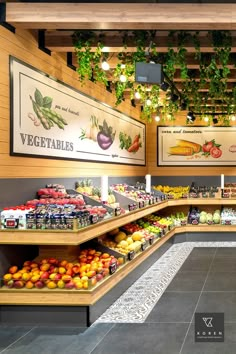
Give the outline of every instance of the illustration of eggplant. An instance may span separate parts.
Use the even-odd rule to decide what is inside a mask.
[[[106,150],[111,146],[114,141],[115,136],[116,132],[117,131],[113,132],[113,128],[107,124],[106,119],[105,121],[104,119],[102,127],[100,124],[99,127],[99,131],[97,135],[97,142],[101,149]]]

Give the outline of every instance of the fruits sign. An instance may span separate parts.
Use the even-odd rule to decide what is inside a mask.
[[[157,127],[157,164],[164,166],[189,166],[187,165],[204,166],[208,167],[211,166],[222,165],[226,166],[235,165],[235,155],[236,151],[235,136],[235,127],[202,127],[195,126],[191,127]]]

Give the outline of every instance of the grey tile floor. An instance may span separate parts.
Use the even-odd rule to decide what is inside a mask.
[[[106,354],[187,354],[234,354],[236,350],[236,247],[214,247],[197,247],[193,248],[186,260],[182,264],[179,270],[167,286],[161,297],[154,305],[151,312],[146,316],[142,323],[105,323],[95,322],[90,328],[62,327],[57,328],[17,326],[10,326],[4,325],[0,326],[0,353],[9,354]],[[194,339],[194,312],[223,312],[225,317],[225,339],[223,343],[196,343]]]

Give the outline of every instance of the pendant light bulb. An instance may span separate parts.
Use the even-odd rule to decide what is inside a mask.
[[[140,93],[137,91],[135,93],[135,97],[136,99],[140,99],[141,97]]]
[[[105,71],[106,71],[110,69],[110,67],[109,63],[105,60],[104,60],[101,65],[101,68]]]
[[[155,116],[155,121],[158,122],[160,121],[160,116],[158,115]]]
[[[126,76],[122,74],[121,76],[120,74],[120,81],[122,82],[126,82],[127,80]]]
[[[152,101],[149,99],[146,100],[146,105],[149,106],[151,105]]]

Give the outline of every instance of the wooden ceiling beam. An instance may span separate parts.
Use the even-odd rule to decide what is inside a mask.
[[[73,43],[72,34],[73,36],[73,31],[47,31],[45,34],[45,46],[50,50],[56,52],[74,52],[75,49]],[[109,32],[105,32],[103,40],[104,47],[109,48],[105,51],[119,53],[123,51],[128,52],[135,52],[137,49],[133,42],[130,40],[128,40],[127,45],[124,50],[123,38],[121,33],[115,32],[112,36],[113,31]],[[156,48],[159,53],[166,53],[168,50],[168,44],[170,40],[168,37],[168,33],[166,36],[160,35],[160,30],[153,39]],[[202,53],[213,53],[214,51],[211,40],[208,35],[208,37],[199,37],[200,41],[200,48]],[[184,45],[188,53],[194,53],[197,51],[192,43],[186,41]],[[236,37],[232,35],[232,42],[231,53],[236,53]],[[99,42],[99,38],[97,35],[91,47],[91,51],[94,52],[97,48],[97,43]],[[178,45],[177,40],[171,41],[173,50],[176,51],[178,50]],[[147,48],[150,44],[148,41],[146,44]]]
[[[192,70],[196,70],[196,76],[197,74],[197,70],[199,70],[199,63],[195,60],[189,56],[188,55],[186,56],[187,68]],[[111,70],[115,68],[120,61],[119,60],[117,57],[117,53],[110,53],[108,60],[107,60],[110,66],[110,68]],[[72,53],[72,63],[76,68],[78,65],[77,59],[75,53]],[[236,70],[236,68],[235,64],[232,59],[232,61],[226,66],[231,70]],[[175,74],[180,75],[180,71],[178,69]],[[223,67],[219,65],[218,67],[220,68]],[[175,67],[178,68],[178,66]]]
[[[110,4],[106,3],[25,3],[6,3],[6,10],[5,21],[17,28],[34,29],[81,29],[120,30],[125,29],[168,30],[170,29],[175,30],[211,30],[215,29],[230,30],[236,30],[236,4],[187,4],[133,3],[114,3]]]

